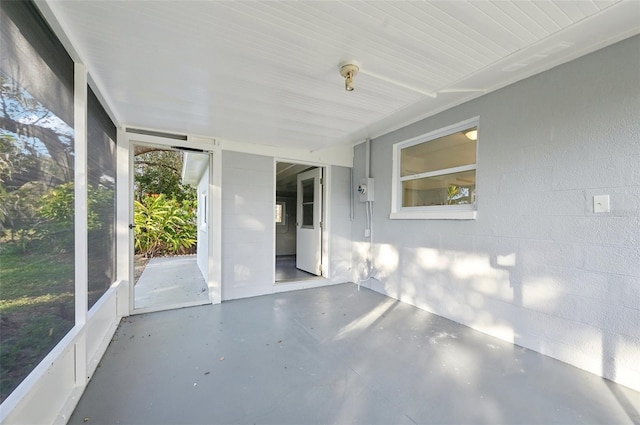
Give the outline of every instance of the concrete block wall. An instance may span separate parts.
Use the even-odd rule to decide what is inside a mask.
[[[371,248],[375,278],[364,283],[371,288],[479,330],[561,360],[636,389],[640,389],[640,36],[636,36],[373,140],[371,172],[376,182],[373,225],[374,236]],[[478,219],[470,221],[436,220],[390,220],[392,144],[474,117],[480,116],[477,183],[478,187]],[[353,224],[354,271],[365,268],[368,242],[363,236],[365,217],[364,205],[356,204],[356,220]],[[593,213],[593,195],[610,195],[611,212]],[[354,178],[364,177],[364,144],[355,147]]]

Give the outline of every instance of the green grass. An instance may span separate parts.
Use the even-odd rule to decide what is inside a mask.
[[[18,244],[2,242],[0,248],[0,402],[2,402],[74,325],[74,268],[72,255],[55,255],[47,252],[39,253],[23,253]]]
[[[50,294],[58,294],[69,291],[73,292],[74,267],[71,255],[67,258],[46,253],[33,253],[23,254],[17,245],[3,243],[0,249],[0,312],[3,303],[25,297],[38,297]]]

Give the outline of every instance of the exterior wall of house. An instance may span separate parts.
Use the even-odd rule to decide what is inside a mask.
[[[331,166],[331,171],[329,182],[331,193],[328,206],[330,218],[329,227],[330,240],[328,241],[329,249],[331,280],[334,283],[352,282],[352,257],[351,228],[352,224],[351,217],[351,167]]]
[[[350,168],[338,166],[328,166],[329,171],[328,181],[331,186],[327,202],[330,228],[328,232],[330,271],[330,277],[322,281],[309,281],[302,284],[286,284],[274,285],[275,237],[274,206],[275,186],[275,157],[228,151],[223,151],[222,164],[222,299],[227,300],[327,284],[342,283],[350,280],[350,261],[351,255],[349,210]]]
[[[222,164],[222,300],[260,295],[270,293],[273,285],[274,255],[273,231],[274,221],[274,197],[273,158],[265,156],[223,151]]]
[[[636,389],[640,389],[640,191],[640,36],[636,36],[373,140],[371,146],[371,173],[375,181],[372,254],[375,278],[363,284],[375,290],[495,336],[561,360]],[[392,144],[474,117],[479,115],[478,194],[478,216],[476,220],[391,220]],[[353,227],[354,279],[365,275],[369,243],[363,236],[366,217],[364,205],[357,202]],[[593,195],[611,195],[611,213],[593,213]],[[355,147],[354,181],[364,177],[364,144]]]

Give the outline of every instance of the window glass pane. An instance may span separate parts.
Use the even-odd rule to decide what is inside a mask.
[[[402,182],[403,200],[402,207],[432,206],[441,205],[456,205],[473,204],[475,196],[475,170],[462,172],[406,181]]]
[[[309,204],[303,204],[302,211],[303,217],[302,222],[302,226],[307,227],[313,227],[313,203]]]
[[[314,179],[308,179],[302,181],[303,197],[303,203],[314,202]]]
[[[202,193],[198,205],[201,209],[201,223],[202,227],[207,225],[208,209],[208,198],[206,193]]]
[[[116,128],[93,92],[89,88],[88,93],[88,205],[89,209],[88,228],[88,303],[89,309],[99,299],[115,280],[116,262],[115,225],[116,203],[115,193],[116,175]]]
[[[474,127],[469,129],[406,148],[401,150],[401,176],[406,176],[446,169],[461,166],[468,165],[476,163],[476,141],[468,138],[465,133],[477,127]]]
[[[283,219],[283,204],[281,203],[277,203],[276,206],[276,220],[275,218],[276,223],[282,223]]]
[[[314,195],[314,178],[302,180],[303,203],[302,208],[302,226],[306,227],[313,226],[314,219],[313,215]]]
[[[74,177],[73,80],[73,63],[31,2],[13,2],[1,1],[0,6],[0,110],[0,309],[0,333],[2,337],[0,356],[0,403],[4,400],[74,325]]]

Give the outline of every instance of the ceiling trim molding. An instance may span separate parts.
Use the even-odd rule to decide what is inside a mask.
[[[336,145],[316,150],[297,149],[290,147],[280,147],[241,142],[225,139],[220,139],[222,150],[247,153],[277,158],[283,161],[301,161],[327,165],[333,165],[349,167],[353,167],[353,146],[346,144]]]

